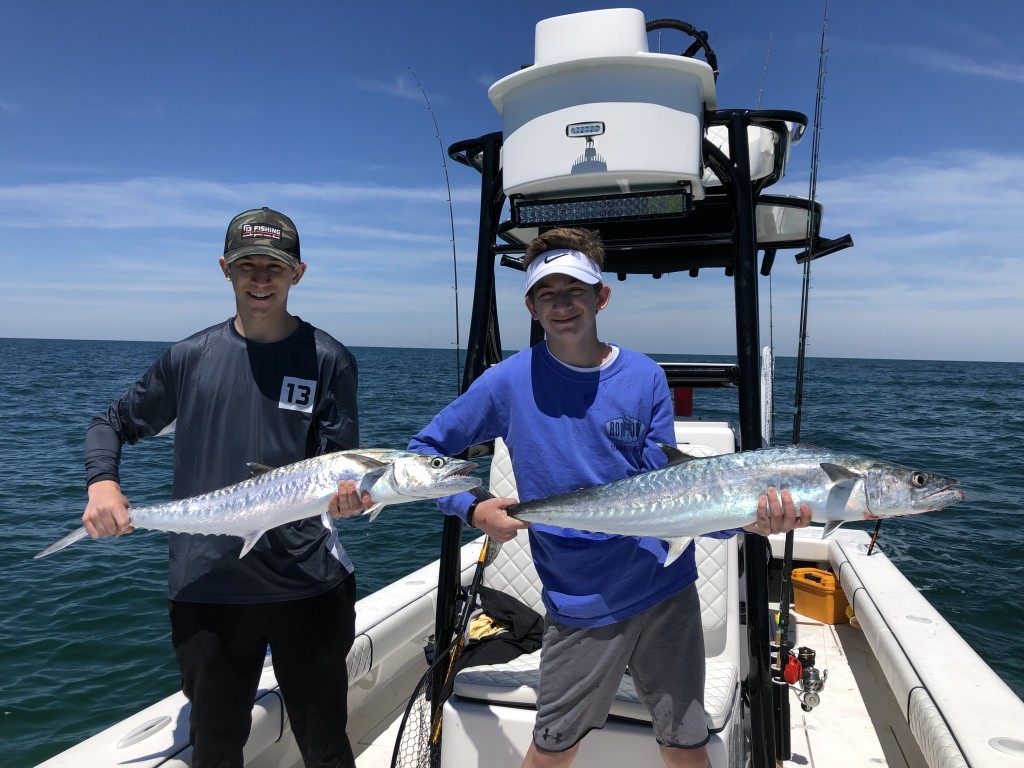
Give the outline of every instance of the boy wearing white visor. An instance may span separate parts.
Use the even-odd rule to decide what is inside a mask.
[[[543,585],[545,617],[537,718],[524,766],[568,766],[589,730],[603,727],[623,672],[628,668],[641,699],[649,711],[665,765],[705,767],[708,733],[703,703],[705,661],[693,543],[672,563],[665,567],[667,545],[659,539],[598,534],[518,521],[504,511],[517,500],[503,497],[478,502],[467,492],[438,501],[444,513],[456,515],[501,543],[528,527],[533,560]],[[648,356],[599,340],[595,315],[608,306],[611,290],[601,279],[605,251],[598,234],[587,230],[559,228],[537,237],[526,249],[526,307],[545,332],[546,340],[491,367],[410,442],[410,450],[450,455],[499,437],[507,443],[521,500],[525,501],[606,483],[662,466],[667,460],[658,443],[675,445],[672,398],[663,370]],[[770,488],[757,505],[758,520],[748,530],[765,535],[805,526],[811,521],[809,508]],[[714,535],[725,538],[737,534],[735,530]]]

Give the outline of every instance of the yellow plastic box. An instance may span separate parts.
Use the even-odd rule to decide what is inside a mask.
[[[846,623],[848,619],[846,612],[849,603],[834,573],[815,568],[793,569],[792,578],[794,599],[796,613],[826,624]]]

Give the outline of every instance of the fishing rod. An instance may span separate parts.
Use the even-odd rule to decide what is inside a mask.
[[[762,353],[762,383],[766,378],[769,383],[767,394],[768,401],[764,410],[763,422],[764,426],[763,444],[770,446],[774,444],[775,402],[774,330],[773,285],[771,271],[767,270],[768,288],[768,328],[769,334],[767,354]],[[766,84],[773,36],[770,32],[762,76],[762,80],[757,99],[756,108],[760,111]],[[762,274],[766,274],[762,265]]]
[[[441,648],[442,637],[433,636],[433,655],[426,670],[409,699],[399,729],[390,764],[391,768],[428,768],[439,765],[443,704],[451,693],[458,662],[465,645],[485,569],[496,557],[501,545],[486,536],[470,584],[456,609],[452,638],[446,638],[446,645]]]
[[[760,110],[767,77],[773,34],[770,33],[768,46],[766,52],[766,56],[762,76],[762,81],[757,100],[757,109]]]
[[[800,437],[805,371],[806,347],[810,284],[810,270],[814,245],[816,185],[820,153],[820,139],[824,94],[824,84],[827,67],[827,49],[825,44],[828,18],[828,4],[826,0],[822,25],[817,83],[808,198],[809,202],[805,249],[807,254],[803,267],[792,436],[791,442],[798,445]],[[793,666],[789,663],[793,644],[789,636],[790,626],[790,602],[792,598],[792,578],[794,531],[786,532],[779,602],[780,606],[776,635],[776,642],[778,647],[777,670],[787,684],[795,684]],[[788,738],[789,722],[788,698],[783,702],[780,697],[779,707],[783,722],[779,724],[784,736],[783,740],[777,739],[777,760],[780,767],[790,751]]]
[[[455,342],[456,396],[461,392],[461,385],[460,362],[461,354],[459,304],[458,297],[458,271],[457,264],[453,207],[449,176],[444,148],[440,135],[436,117],[426,93],[412,67],[408,68],[423,98],[434,125],[436,139],[440,150],[445,181],[450,222],[450,239],[452,250],[454,288],[455,322]]]
[[[828,5],[826,1],[822,27],[814,123],[809,191],[809,207],[805,247],[808,257],[804,262],[803,270],[800,323],[798,346],[792,442],[799,443],[802,412],[804,373],[805,364],[810,282],[810,266],[812,261],[814,225],[814,205],[816,198],[816,186],[819,161],[821,121],[824,96],[824,83],[827,66],[827,50],[825,43],[828,15]]]
[[[458,583],[458,558],[446,558],[445,552],[456,551],[460,545],[463,525],[459,519],[446,516],[443,527],[441,549],[442,553],[438,577],[436,625],[449,627],[454,631],[458,621],[457,591],[451,586]],[[436,117],[426,93],[414,71],[410,65],[409,70],[420,91],[434,124],[435,134],[441,154],[448,201],[454,282],[455,328],[456,351],[455,360],[455,397],[462,393],[460,326],[458,291],[458,277],[452,197],[446,155],[440,134]],[[439,691],[445,682],[445,670],[440,658],[435,660],[420,683],[424,689]],[[449,657],[452,664],[457,658],[453,639],[452,643],[440,654],[442,658]],[[439,750],[432,742],[428,759],[428,765],[437,765]],[[494,551],[494,547],[485,546],[485,550]],[[484,566],[480,565],[477,570],[480,575]],[[399,750],[396,745],[396,759]]]

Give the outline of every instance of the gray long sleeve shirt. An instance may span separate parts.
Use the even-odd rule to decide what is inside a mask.
[[[331,336],[303,321],[289,338],[270,344],[255,343],[239,336],[230,319],[172,345],[129,390],[91,423],[87,432],[85,458],[88,485],[103,479],[117,480],[122,446],[159,433],[174,423],[174,463],[172,497],[177,499],[208,492],[247,479],[249,461],[277,467],[322,453],[358,447],[357,365],[349,351]],[[333,522],[326,515],[280,526],[267,532],[245,558],[239,558],[241,540],[234,537],[169,533],[169,594],[171,599],[196,602],[255,603],[308,597],[331,589],[352,572],[352,562],[338,542]]]

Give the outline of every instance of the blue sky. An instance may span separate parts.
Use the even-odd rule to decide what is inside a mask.
[[[234,300],[216,264],[227,222],[237,211],[267,204],[295,218],[309,270],[291,297],[291,309],[350,345],[440,347],[465,344],[472,292],[479,176],[447,160],[454,214],[455,247],[441,149],[453,142],[501,129],[500,119],[485,95],[489,84],[533,61],[534,24],[544,17],[608,6],[563,0],[496,2],[155,2],[31,3],[3,0],[4,44],[0,49],[0,254],[6,289],[0,308],[0,337],[174,340],[231,315]],[[817,197],[825,205],[824,234],[852,234],[856,247],[813,263],[808,353],[817,356],[1024,361],[1024,144],[1024,5],[1017,0],[831,2]],[[708,31],[719,61],[718,105],[789,109],[814,115],[823,2],[657,2],[637,4],[648,18],[679,18]],[[731,354],[731,283],[716,273],[613,283],[612,306],[601,317],[601,338],[653,353]],[[780,354],[795,354],[801,272],[787,253],[761,288],[765,326]],[[515,349],[528,342],[521,273],[499,270],[504,346]],[[787,178],[772,191],[806,195],[811,159],[810,134],[794,150]],[[665,51],[678,52],[688,43],[681,34],[665,33]],[[455,333],[455,296],[464,327]]]

